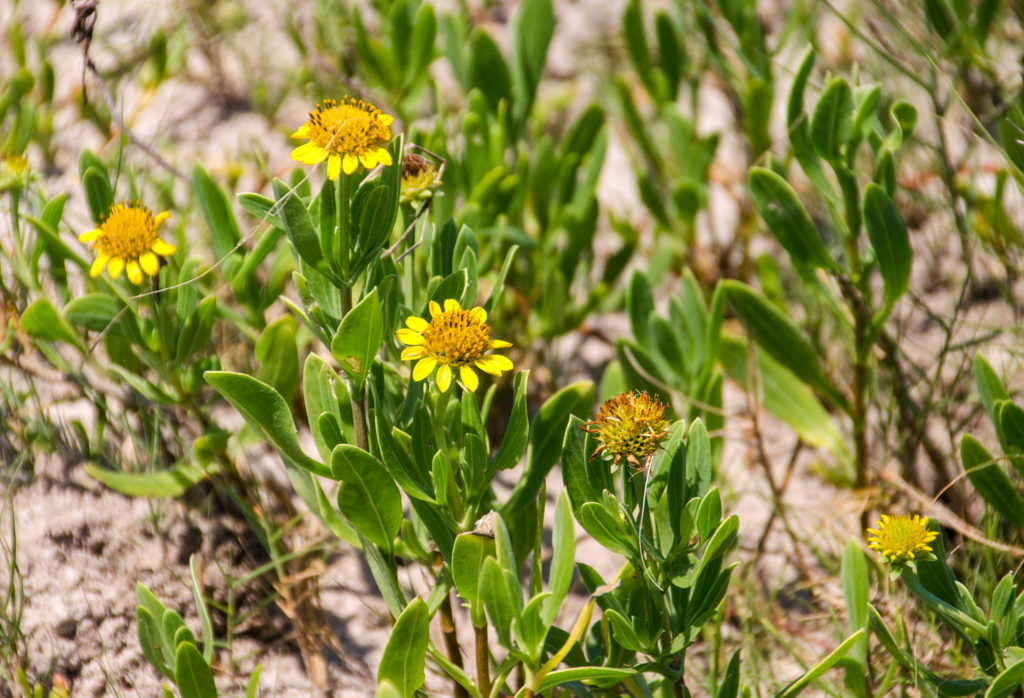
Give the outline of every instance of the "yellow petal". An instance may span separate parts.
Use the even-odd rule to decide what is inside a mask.
[[[340,175],[342,170],[343,164],[342,158],[338,154],[333,154],[328,158],[327,165],[327,176],[329,180],[336,180]]]
[[[511,370],[513,366],[512,362],[506,357],[499,355],[487,355],[475,361],[476,367],[483,371],[499,377],[503,371]]]
[[[90,268],[90,276],[94,278],[99,275],[104,267],[110,259],[110,256],[105,254],[100,254],[94,261]]]
[[[402,343],[408,345],[423,345],[425,341],[423,337],[418,333],[406,328],[401,328],[395,332],[396,339]]]
[[[376,166],[378,158],[376,154],[371,151],[365,151],[359,155],[360,162],[366,169],[371,169]]]
[[[102,236],[102,232],[99,228],[82,233],[79,237],[80,242],[91,242]]]
[[[489,341],[488,346],[489,349],[506,348],[513,346],[512,343],[504,340],[493,339]]]
[[[308,127],[308,121],[298,128],[295,132],[290,135],[291,138],[304,138],[308,137],[309,130]]]
[[[414,381],[421,381],[430,375],[433,371],[437,363],[436,359],[429,356],[425,356],[414,366],[412,376]]]
[[[405,347],[401,354],[401,360],[410,360],[419,358],[424,356],[427,353],[423,347],[413,346]]]
[[[391,166],[393,162],[390,152],[384,148],[379,148],[376,153],[378,162],[385,166]]]
[[[475,392],[479,384],[479,380],[477,375],[472,368],[467,365],[460,366],[460,379],[465,388],[471,392]]]
[[[290,158],[308,165],[316,165],[322,158],[324,153],[324,149],[319,147],[312,143],[306,143],[292,150],[290,156]]]
[[[143,273],[138,261],[133,259],[127,262],[126,269],[127,275],[130,281],[134,284],[140,284],[144,278]]]
[[[170,218],[171,214],[165,211],[160,213],[156,215],[154,219],[155,227],[159,227],[162,222]]]
[[[177,250],[176,246],[169,244],[160,238],[157,238],[150,247],[155,254],[166,257],[172,254]]]
[[[159,258],[152,252],[144,252],[139,259],[139,264],[145,273],[150,276],[155,276],[159,270]]]
[[[125,268],[125,260],[120,257],[114,257],[110,259],[108,270],[112,278],[118,278]]]
[[[352,153],[345,153],[342,165],[342,169],[346,175],[351,174],[357,169],[359,163],[357,157]]]
[[[416,332],[421,332],[429,326],[429,322],[418,316],[411,316],[406,319],[406,326]]]
[[[446,364],[442,364],[438,369],[436,378],[438,387],[441,392],[447,392],[451,385],[452,379],[452,373],[450,365]]]
[[[444,311],[446,312],[461,311],[461,307],[458,301],[454,299],[449,298],[444,301]]]
[[[431,316],[435,317],[439,316],[442,312],[440,305],[435,301],[431,300],[428,305]]]
[[[485,323],[487,318],[487,311],[482,307],[478,306],[470,309],[471,318],[480,323],[481,324]]]

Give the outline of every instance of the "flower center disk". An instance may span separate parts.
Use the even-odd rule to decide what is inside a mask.
[[[489,335],[489,327],[477,319],[471,311],[463,310],[447,310],[433,318],[423,331],[424,345],[430,353],[447,363],[454,366],[468,365],[481,358],[488,347]]]
[[[119,204],[112,209],[109,215],[100,226],[101,233],[96,241],[99,250],[108,255],[128,259],[135,259],[151,249],[158,236],[156,221],[150,212],[145,208],[131,207]]]

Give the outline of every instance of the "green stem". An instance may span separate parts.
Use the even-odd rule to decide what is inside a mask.
[[[333,240],[334,252],[339,263],[343,283],[344,281],[342,308],[343,312],[347,312],[351,307],[352,298],[351,294],[350,263],[350,242],[351,228],[350,213],[351,175],[342,174],[335,180],[336,214],[335,234]],[[347,307],[345,303],[346,294],[348,299]]]
[[[18,268],[18,276],[28,288],[38,291],[40,287],[31,270],[24,248],[24,241],[21,235],[19,214],[21,188],[15,188],[10,191],[12,231],[13,235],[13,249]]]
[[[477,678],[481,696],[489,696],[492,690],[489,671],[489,654],[488,635],[487,624],[480,627],[474,627],[475,635],[475,645]]]

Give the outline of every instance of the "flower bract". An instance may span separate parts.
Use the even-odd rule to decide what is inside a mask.
[[[644,391],[621,393],[604,402],[592,421],[581,426],[584,430],[595,435],[600,444],[591,456],[591,460],[602,451],[612,455],[615,465],[623,458],[635,468],[643,467],[644,461],[653,455],[666,435],[669,422],[664,416],[666,405]]]
[[[898,515],[890,516],[882,514],[876,525],[878,529],[868,529],[868,547],[878,551],[893,564],[897,564],[914,561],[920,557],[931,557],[932,549],[929,544],[939,533],[928,529],[928,519],[917,515]]]
[[[326,100],[317,106],[309,115],[309,119],[292,134],[291,138],[307,138],[308,142],[294,149],[291,154],[292,159],[311,166],[326,160],[328,178],[334,181],[341,173],[352,174],[361,165],[370,170],[378,164],[390,166],[393,160],[387,147],[391,139],[390,125],[393,119],[375,107],[362,101],[347,97],[339,103],[332,100]]]
[[[12,155],[0,160],[0,191],[24,188],[30,182],[39,177],[31,169],[27,160],[22,155]]]
[[[171,215],[164,211],[154,216],[149,209],[136,202],[113,204],[98,228],[82,233],[79,238],[81,242],[91,242],[97,256],[90,269],[90,276],[96,277],[107,267],[112,278],[117,278],[124,270],[132,284],[141,284],[144,274],[155,277],[160,267],[159,257],[167,257],[177,250],[176,246],[166,243],[158,234],[159,225]]]
[[[510,342],[490,338],[490,327],[486,324],[487,314],[481,306],[464,311],[456,299],[446,299],[443,307],[435,301],[429,302],[430,321],[414,315],[406,319],[406,327],[396,331],[396,338],[408,346],[402,351],[401,360],[417,360],[412,373],[414,381],[422,381],[437,369],[437,386],[443,393],[449,389],[457,369],[458,379],[467,390],[476,392],[480,380],[473,368],[497,376],[513,368],[512,362],[505,356],[486,353],[490,350],[512,346]]]

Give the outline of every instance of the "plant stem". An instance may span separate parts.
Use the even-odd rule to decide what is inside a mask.
[[[486,697],[490,695],[492,689],[489,672],[489,650],[487,624],[480,627],[474,627],[475,635],[475,642],[476,664],[478,685],[482,696]]]
[[[440,611],[441,628],[444,639],[449,660],[456,666],[461,669],[463,668],[462,656],[453,615],[450,591],[444,598],[441,604]],[[457,698],[469,698],[468,692],[463,686],[453,679],[453,695]]]
[[[351,175],[341,174],[335,181],[335,207],[336,219],[333,240],[333,250],[339,262],[341,279],[344,285],[340,288],[342,317],[346,316],[353,307],[352,279],[350,279],[350,246],[351,226],[350,215]],[[350,402],[353,418],[353,428],[357,447],[365,451],[369,451],[366,420],[364,406],[365,385],[357,385],[350,381]]]

